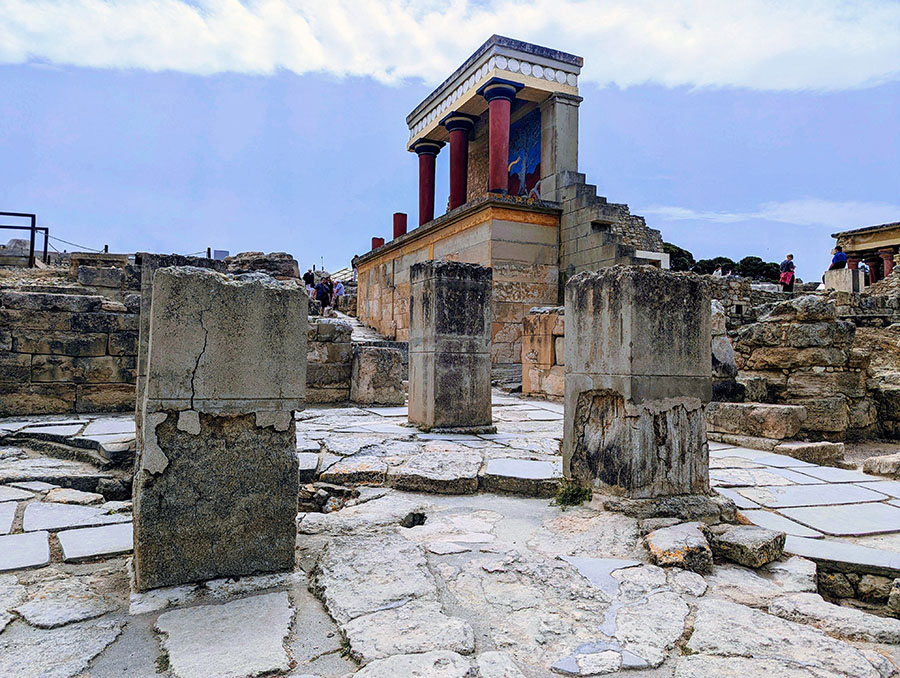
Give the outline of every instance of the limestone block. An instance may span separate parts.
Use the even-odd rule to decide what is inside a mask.
[[[353,349],[352,372],[350,390],[350,398],[352,402],[363,404],[388,405],[403,405],[405,401],[403,382],[407,375],[404,368],[402,352],[397,349],[375,346],[355,345]]]
[[[123,355],[136,356],[138,344],[138,332],[131,331],[129,332],[113,332],[109,337],[108,352],[112,355]]]
[[[695,397],[707,402],[711,396],[711,331],[709,291],[700,276],[682,276],[651,267],[613,266],[595,273],[585,272],[570,278],[566,286],[566,351],[565,362],[567,375],[594,375],[594,388],[613,388],[632,402],[672,397]]]
[[[797,435],[807,418],[806,408],[792,405],[772,405],[756,403],[735,403],[713,402],[706,407],[706,422],[710,431],[748,436],[779,439],[791,438]]]
[[[733,526],[724,525],[711,527],[707,532],[708,539],[713,552],[717,556],[748,567],[758,568],[781,557],[783,553],[786,535],[782,532],[778,532],[753,525],[737,525]]]
[[[120,267],[104,267],[83,265],[78,268],[77,277],[78,283],[88,286],[98,287],[119,288],[123,286],[124,276],[124,270]]]
[[[32,381],[37,382],[109,383],[133,383],[135,379],[136,357],[99,356],[95,357],[80,357],[35,355],[32,361]]]
[[[72,384],[39,384],[17,383],[0,383],[0,416],[23,415],[70,412],[75,411],[76,387]]]
[[[719,378],[734,378],[737,374],[738,370],[734,352],[731,342],[727,335],[722,335],[713,337],[711,346],[712,352],[712,368],[713,376]]]
[[[607,486],[611,492],[634,498],[639,498],[709,492],[708,469],[708,449],[702,403],[697,398],[676,398],[651,401],[639,404],[627,403],[620,394],[609,390],[590,390],[580,392],[574,406],[573,427],[576,436],[570,448],[569,469],[571,476],[589,484],[596,479]]]
[[[95,333],[107,333],[125,331],[138,331],[139,315],[132,313],[103,311],[105,312],[73,314],[71,321],[71,329],[76,332]]]
[[[900,452],[894,454],[871,457],[867,458],[863,463],[863,471],[868,474],[880,475],[895,478],[900,477]]]
[[[844,444],[824,441],[814,442],[794,441],[796,442],[784,442],[776,445],[773,451],[777,454],[781,454],[814,464],[835,466],[844,460]]]
[[[112,412],[127,411],[134,408],[136,393],[134,384],[121,383],[123,384],[80,384],[75,387],[75,411],[84,413],[101,412]],[[59,388],[61,384],[54,384],[53,388]]]
[[[849,349],[853,341],[856,328],[852,322],[844,321],[832,321],[828,322],[804,323],[790,323],[783,326],[784,338],[787,345],[799,348],[814,347],[827,347]]]
[[[865,290],[865,274],[863,270],[846,268],[826,271],[824,277],[825,288],[829,290],[833,290],[841,292],[859,293]]]
[[[260,252],[245,252],[232,256],[226,257],[225,262],[229,273],[239,274],[259,271],[278,278],[300,278],[299,265],[292,255],[284,252],[275,252],[267,254]]]
[[[711,334],[714,337],[726,334],[726,316],[724,307],[718,299],[711,299]]]
[[[1,291],[0,296],[0,306],[9,309],[16,309],[45,312],[54,311],[66,311],[80,313],[98,311],[105,297],[90,295],[75,295],[29,292]]]
[[[671,527],[661,528],[653,531],[646,535],[645,542],[648,548],[652,562],[660,566],[678,567],[703,574],[712,572],[713,555],[709,545],[697,522],[679,524]]]
[[[150,333],[154,340],[149,346],[146,398],[154,404],[150,411],[194,409],[203,412],[227,414],[266,410],[294,411],[303,408],[306,384],[305,342],[307,317],[301,301],[304,295],[301,290],[284,286],[262,274],[250,274],[247,279],[229,278],[206,269],[190,267],[159,269],[154,278]]]
[[[57,332],[25,331],[13,333],[13,351],[21,353],[26,353],[77,356],[101,356],[106,354],[107,344],[107,335],[98,333]]]
[[[522,357],[523,365],[536,365],[548,367],[554,364],[554,336],[547,334],[524,334],[522,338]]]
[[[0,382],[30,382],[30,377],[32,357],[30,354],[14,353],[7,353],[0,356]]]
[[[788,376],[786,392],[787,397],[826,397],[838,395],[843,395],[853,398],[864,397],[866,393],[865,378],[864,373],[851,370],[843,370],[830,372],[820,371],[799,370],[793,372]]]
[[[810,322],[824,320],[834,320],[836,314],[835,303],[816,295],[805,295],[778,303],[759,318],[761,322],[772,322],[793,321]]]
[[[824,397],[797,399],[791,399],[791,403],[805,408],[807,412],[807,417],[803,424],[803,429],[809,431],[842,432],[848,428],[849,422],[849,403],[846,397],[839,395],[835,397]]]
[[[413,265],[410,270],[409,391],[409,421],[423,428],[482,427],[491,425],[490,371],[491,367],[491,296],[492,272],[489,268],[459,262],[427,261]],[[510,362],[518,362],[520,356],[516,354]]]

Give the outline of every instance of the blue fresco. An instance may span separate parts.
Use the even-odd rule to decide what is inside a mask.
[[[539,109],[535,109],[511,125],[510,130],[508,176],[508,193],[512,195],[540,199],[541,157],[541,117]]]

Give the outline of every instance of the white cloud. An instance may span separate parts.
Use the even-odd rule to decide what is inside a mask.
[[[210,74],[229,71],[266,74],[282,68],[298,73],[324,72],[340,76],[370,76],[388,84],[415,77],[436,84],[492,33],[499,33],[580,54],[585,57],[584,80],[622,86],[651,82],[667,86],[742,87],[764,90],[835,90],[870,86],[900,77],[900,4],[892,0],[791,0],[741,0],[737,3],[719,0],[494,0],[219,0],[1,0],[0,5],[0,63],[38,61],[97,68],[131,68]]]
[[[695,221],[717,223],[738,223],[752,221],[761,221],[803,226],[823,226],[836,230],[846,230],[885,223],[900,221],[900,205],[878,202],[833,201],[812,198],[779,202],[768,202],[751,211],[719,212],[701,211],[675,206],[653,206],[634,210],[644,215],[657,217],[662,221]]]

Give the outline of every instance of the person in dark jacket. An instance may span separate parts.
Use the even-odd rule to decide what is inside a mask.
[[[780,263],[780,275],[779,282],[781,283],[783,292],[793,292],[795,277],[795,265],[793,261],[793,254],[787,254],[785,260]]]
[[[832,252],[833,256],[832,262],[828,270],[841,269],[845,268],[847,264],[847,255],[843,251],[842,246],[836,246]]]

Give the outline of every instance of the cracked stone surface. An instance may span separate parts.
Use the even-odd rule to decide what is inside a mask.
[[[123,630],[124,622],[108,620],[95,620],[68,625],[62,628],[46,630],[34,628],[25,624],[14,624],[0,633],[0,675],[21,678],[70,678],[79,674],[87,668],[90,661],[116,640]]]
[[[61,575],[54,578],[43,580],[29,591],[27,600],[13,609],[29,624],[38,628],[51,629],[72,623],[96,618],[113,611],[117,608],[116,602],[107,598],[83,578]]]
[[[277,671],[286,671],[289,667],[289,657],[282,643],[288,634],[293,612],[287,593],[280,592],[255,596],[217,605],[205,605],[162,613],[156,623],[156,627],[164,636],[161,644],[168,653],[172,673],[179,678],[239,678]]]

